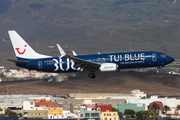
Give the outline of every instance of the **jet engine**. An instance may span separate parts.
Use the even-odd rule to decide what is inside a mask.
[[[118,69],[118,65],[114,63],[105,63],[101,64],[101,65],[99,69],[101,72],[105,72],[116,71]]]

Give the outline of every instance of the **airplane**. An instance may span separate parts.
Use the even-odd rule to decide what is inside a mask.
[[[34,70],[46,72],[60,73],[79,72],[89,72],[88,76],[93,79],[97,77],[96,76],[95,72],[99,71],[102,72],[112,72],[117,71],[121,69],[144,68],[151,67],[162,67],[174,61],[174,58],[165,54],[165,53],[154,51],[144,51],[124,52],[108,53],[81,55],[77,55],[73,50],[73,55],[66,54],[66,53],[59,44],[56,44],[59,50],[60,54],[59,56],[51,56],[45,55],[38,53],[32,49],[20,35],[14,30],[9,30],[11,31],[8,31],[17,60],[11,59],[6,59],[8,60],[15,63],[17,67],[22,67],[30,70]]]

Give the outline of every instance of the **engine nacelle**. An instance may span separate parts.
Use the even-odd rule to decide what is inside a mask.
[[[100,71],[105,72],[116,71],[118,69],[118,65],[113,63],[103,63],[102,65],[101,63],[100,69],[99,67]]]

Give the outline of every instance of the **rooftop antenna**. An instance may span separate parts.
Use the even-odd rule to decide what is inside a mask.
[[[173,4],[176,4],[176,1],[178,0],[174,0]]]

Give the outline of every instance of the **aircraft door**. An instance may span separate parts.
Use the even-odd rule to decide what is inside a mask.
[[[105,63],[106,61],[106,59],[104,58],[102,58],[101,63]]]
[[[156,61],[156,53],[152,53],[152,61]]]
[[[38,69],[42,69],[42,61],[38,61]]]

